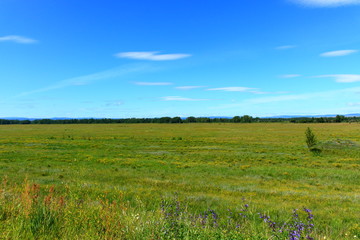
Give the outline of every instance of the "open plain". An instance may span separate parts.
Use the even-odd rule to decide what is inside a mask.
[[[0,239],[47,239],[51,238],[66,239],[104,239],[290,239],[294,231],[300,231],[301,238],[326,239],[352,239],[360,237],[360,124],[338,123],[324,124],[259,123],[243,124],[197,123],[193,124],[89,124],[67,125],[16,125],[0,126],[0,175],[3,179],[0,191]],[[308,150],[305,141],[305,131],[309,126],[316,136],[321,153],[314,154]],[[302,226],[296,225],[295,221],[302,222]]]

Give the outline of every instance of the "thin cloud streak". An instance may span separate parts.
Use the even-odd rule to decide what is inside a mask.
[[[356,94],[359,90],[360,92],[360,87],[356,87],[354,88],[350,88],[331,91],[308,93],[299,94],[287,95],[269,97],[255,98],[245,100],[240,103],[236,104],[229,104],[218,107],[217,108],[223,109],[236,107],[247,106],[248,106],[252,104],[264,104],[276,102],[292,101],[307,100],[313,99],[328,98],[333,98],[336,96],[346,94]]]
[[[134,82],[135,85],[146,86],[162,86],[171,85],[174,83],[168,82]]]
[[[356,103],[352,102],[347,104],[349,105],[347,106],[350,106],[355,107],[360,106],[360,102],[354,102]]]
[[[284,75],[280,75],[280,78],[294,78],[302,76],[299,74],[286,74]]]
[[[337,50],[339,51],[335,51],[325,52],[319,55],[322,57],[334,57],[345,56],[358,52],[358,50]]]
[[[256,91],[249,91],[252,93],[261,95],[266,94],[285,94],[290,92],[281,91],[275,92],[270,92]]]
[[[61,89],[66,87],[86,85],[95,82],[112,78],[119,77],[123,76],[127,74],[145,71],[150,71],[150,68],[147,66],[141,65],[143,66],[136,66],[133,65],[129,66],[124,66],[96,73],[78,77],[63,80],[49,86],[28,92],[23,92],[15,97],[21,97],[30,95],[43,92],[47,92],[52,90]]]
[[[6,36],[0,37],[0,42],[5,42],[5,41],[18,43],[25,44],[30,44],[38,42],[37,40],[21,36],[13,35],[10,35]]]
[[[190,90],[199,88],[203,88],[206,86],[178,86],[180,87],[175,87],[175,89],[184,90]]]
[[[199,99],[189,98],[177,96],[168,96],[160,98],[164,101],[207,101],[211,99]]]
[[[311,7],[337,7],[349,5],[358,5],[360,4],[360,0],[290,0],[293,2],[300,5]]]
[[[329,75],[323,75],[315,76],[315,78],[334,78],[336,82],[341,83],[347,83],[360,82],[360,75],[356,74],[331,74]]]
[[[109,101],[111,102],[107,102],[106,105],[108,107],[116,107],[124,105],[124,102],[122,101]]]
[[[286,45],[282,46],[279,46],[274,49],[281,50],[286,50],[294,48],[296,48],[296,46],[294,45]]]
[[[211,88],[206,90],[211,91],[219,91],[236,92],[248,92],[252,90],[255,90],[255,88],[241,87],[223,87],[221,88]]]
[[[191,56],[191,54],[159,54],[159,52],[157,51],[153,51],[149,52],[124,52],[115,54],[116,57],[120,58],[124,58],[141,60],[160,61],[178,60],[179,59],[186,58]]]

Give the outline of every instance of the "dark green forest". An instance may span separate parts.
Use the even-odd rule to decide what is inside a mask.
[[[36,119],[32,120],[0,119],[0,125],[19,124],[98,124],[121,123],[133,124],[138,123],[162,123],[166,124],[179,123],[256,123],[279,122],[302,123],[325,123],[356,122],[360,122],[360,117],[347,117],[342,115],[338,115],[334,117],[300,117],[284,118],[280,117],[270,118],[264,118],[254,117],[247,115],[242,116],[235,116],[231,118],[225,117],[195,117],[191,116],[186,118],[176,117],[145,118],[121,118],[117,119],[109,118],[86,118],[76,119],[78,118],[70,119]]]

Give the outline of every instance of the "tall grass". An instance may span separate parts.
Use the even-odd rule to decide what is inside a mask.
[[[294,210],[292,217],[282,214],[273,219],[265,212],[258,212],[257,208],[246,203],[234,208],[230,208],[223,212],[211,209],[195,212],[189,210],[186,201],[182,202],[175,198],[163,199],[158,207],[152,210],[146,209],[140,200],[133,206],[124,200],[124,196],[109,196],[101,193],[95,200],[86,196],[72,195],[70,188],[60,192],[53,186],[47,188],[30,182],[26,180],[21,186],[9,184],[5,177],[1,189],[0,207],[1,239],[267,239],[271,238],[286,239],[314,239],[316,232],[313,213],[308,208],[301,211]]]

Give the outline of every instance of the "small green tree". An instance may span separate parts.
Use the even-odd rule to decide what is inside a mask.
[[[317,143],[317,141],[316,137],[310,128],[308,127],[305,133],[306,137],[306,143],[310,151],[313,147],[314,148]]]
[[[317,141],[316,137],[310,128],[308,127],[305,133],[306,135],[306,141],[309,151],[313,153],[315,156],[319,156],[321,154],[322,150],[320,148],[316,147],[317,143]]]

